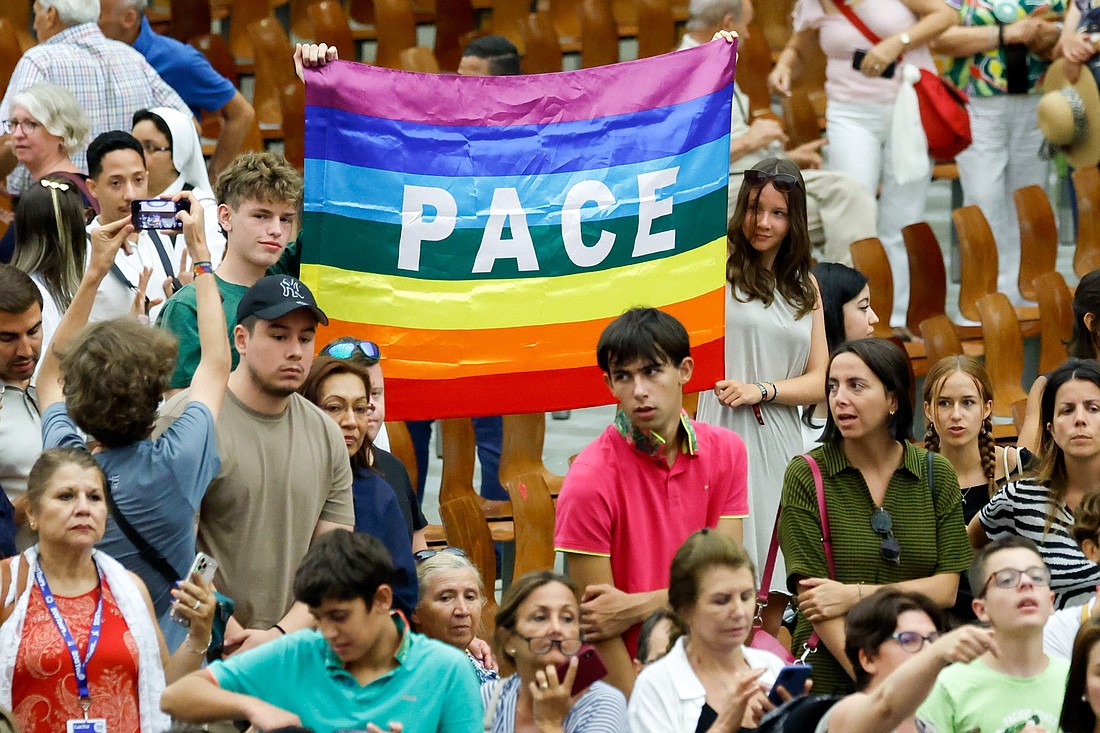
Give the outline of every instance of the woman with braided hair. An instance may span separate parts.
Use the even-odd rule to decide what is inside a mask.
[[[1019,449],[996,446],[992,433],[993,392],[988,374],[981,362],[970,356],[953,355],[941,359],[929,371],[925,379],[923,396],[925,417],[928,425],[924,439],[925,449],[940,453],[954,466],[962,493],[964,522],[974,525],[974,532],[984,534],[976,517],[1002,485],[1022,474],[1024,461]],[[950,611],[953,618],[968,621],[975,619],[971,604],[972,596],[964,573],[960,581],[955,604]]]
[[[992,387],[987,371],[979,360],[969,356],[955,355],[943,358],[930,369],[925,379],[923,396],[925,415],[928,425],[924,438],[925,449],[943,454],[954,467],[962,490],[964,519],[969,524],[1001,486],[1012,477],[1021,475],[1026,462],[1019,449],[997,446],[993,438],[991,414],[993,403]]]

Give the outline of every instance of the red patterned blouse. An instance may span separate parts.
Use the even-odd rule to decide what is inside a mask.
[[[78,701],[75,673],[67,647],[48,610],[38,587],[33,581],[12,683],[13,713],[25,733],[55,733],[66,730],[66,721],[84,716]],[[136,644],[105,580],[103,580],[103,617],[100,641],[89,664],[88,677],[92,702],[88,717],[105,719],[110,733],[141,733],[137,687],[138,675],[138,653]],[[56,602],[77,644],[82,660],[86,652],[91,623],[100,590],[94,589],[88,593],[77,597],[55,597]]]

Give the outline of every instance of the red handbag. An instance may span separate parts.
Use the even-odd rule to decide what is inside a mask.
[[[953,84],[932,71],[920,69],[921,78],[914,86],[918,101],[922,125],[925,131],[930,157],[940,161],[949,161],[969,146],[972,140],[969,115],[966,106],[969,98]],[[835,7],[873,44],[878,44],[882,39],[871,31],[845,2],[836,2]]]

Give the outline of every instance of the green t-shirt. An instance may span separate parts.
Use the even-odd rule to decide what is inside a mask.
[[[201,356],[197,320],[196,290],[193,283],[189,283],[173,295],[163,307],[157,319],[157,326],[172,332],[177,336],[179,343],[175,369],[169,383],[169,389],[183,389],[189,387]],[[237,322],[237,307],[248,287],[227,282],[217,277],[216,272],[214,276],[222,301],[231,349],[232,369],[238,365],[239,357],[234,345],[233,330]]]
[[[1030,723],[1041,727],[1049,733],[1057,733],[1070,661],[1049,656],[1046,671],[1032,677],[1015,677],[993,670],[979,658],[967,664],[953,664],[940,673],[930,694],[915,715],[929,733],[966,733],[979,730],[983,733],[1018,733]]]
[[[850,464],[838,443],[826,443],[810,452],[821,470],[828,514],[836,580],[843,583],[891,584],[946,573],[959,573],[968,568],[972,556],[963,521],[962,499],[956,474],[947,459],[937,454],[933,456],[934,492],[930,490],[926,477],[926,450],[906,442],[902,460],[891,477],[882,505],[892,517],[893,531],[901,549],[899,565],[886,563],[880,556],[881,537],[871,527],[870,518],[876,508],[862,474]],[[791,460],[784,477],[779,539],[786,563],[789,587],[797,577],[828,578],[829,573],[822,542],[821,522],[813,477],[807,461],[801,455]],[[808,660],[813,666],[814,693],[843,695],[854,691],[854,683],[822,642]],[[809,621],[800,613],[793,636],[794,650],[799,653],[813,630]]]

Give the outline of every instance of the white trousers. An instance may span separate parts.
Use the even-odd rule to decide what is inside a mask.
[[[893,104],[858,103],[830,100],[826,111],[828,140],[827,165],[829,169],[845,173],[860,182],[872,196],[879,192],[877,219],[878,236],[884,246],[890,265],[893,279],[894,301],[889,320],[892,327],[905,327],[910,288],[910,276],[907,257],[901,233],[903,227],[923,220],[931,177],[900,185],[894,177],[891,147],[891,130]]]
[[[998,290],[1018,304],[1021,299],[1018,287],[1020,260],[1020,234],[1013,194],[1015,190],[1030,185],[1045,185],[1049,172],[1049,163],[1038,155],[1044,138],[1037,127],[1037,108],[1040,94],[987,97],[971,97],[969,107],[973,143],[956,158],[965,204],[980,207],[990,225],[998,250]]]

